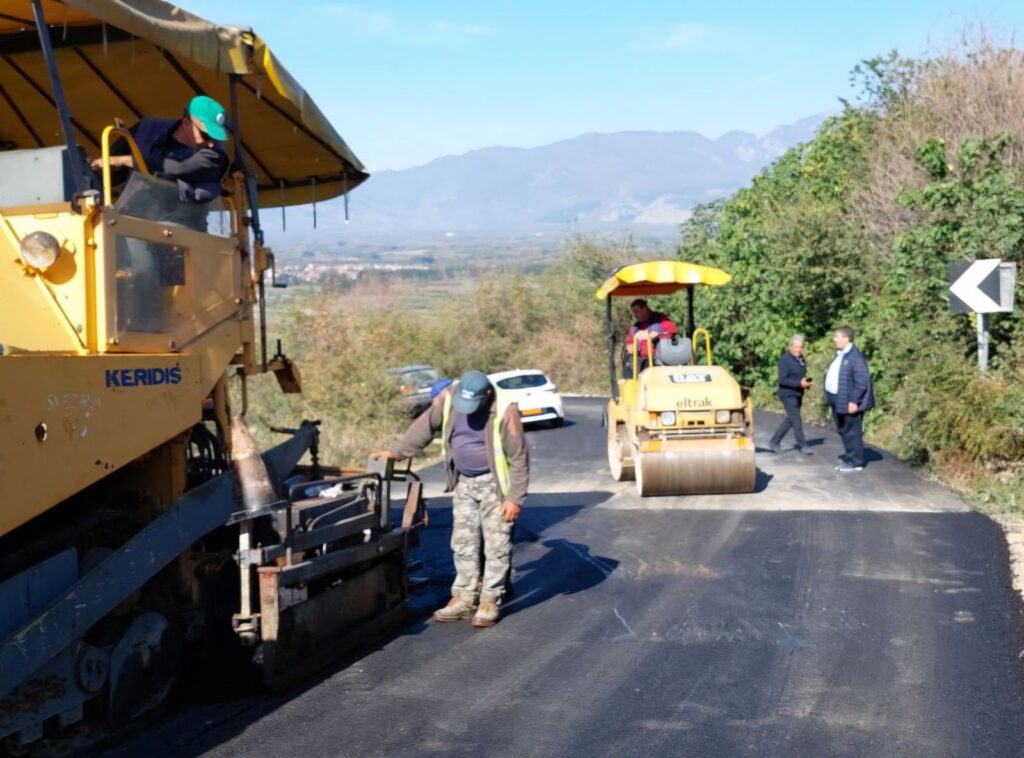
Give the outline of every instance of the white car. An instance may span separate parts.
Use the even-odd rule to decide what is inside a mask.
[[[553,426],[561,426],[564,422],[564,414],[562,400],[556,390],[556,386],[541,371],[532,369],[518,370],[490,373],[488,377],[502,395],[503,399],[518,403],[521,418],[524,424],[550,420]]]

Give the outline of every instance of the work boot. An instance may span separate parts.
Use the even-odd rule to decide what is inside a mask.
[[[476,628],[485,628],[493,626],[497,621],[500,613],[498,604],[493,601],[489,601],[483,600],[480,604],[472,620],[472,626]]]
[[[472,616],[475,609],[474,605],[470,602],[457,597],[452,597],[445,607],[434,612],[433,617],[436,621],[443,622],[455,621],[469,618]]]

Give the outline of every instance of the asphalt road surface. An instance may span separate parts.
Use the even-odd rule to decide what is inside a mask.
[[[497,627],[485,630],[423,619],[347,664],[289,693],[179,711],[110,754],[122,756],[594,756],[1024,756],[1019,602],[1010,585],[1006,543],[997,525],[883,454],[875,454],[864,472],[843,475],[833,470],[840,443],[830,430],[810,430],[814,455],[758,453],[758,491],[751,495],[637,499],[632,483],[613,483],[607,474],[600,400],[568,400],[566,428],[529,431],[534,467],[530,499],[516,531],[514,592]],[[450,499],[430,486],[432,520],[421,549],[431,579],[418,603],[444,603],[453,572],[445,545],[450,528]],[[757,441],[765,446],[776,418],[760,418]]]

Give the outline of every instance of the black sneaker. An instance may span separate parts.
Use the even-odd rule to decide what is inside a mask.
[[[862,471],[864,467],[861,465],[855,465],[851,463],[845,463],[837,467],[837,471],[844,473],[858,471]]]

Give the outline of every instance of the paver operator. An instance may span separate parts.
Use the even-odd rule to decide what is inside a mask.
[[[448,492],[453,491],[453,529],[451,542],[456,573],[449,604],[434,613],[436,621],[450,621],[471,618],[474,628],[491,627],[497,622],[511,564],[511,536],[513,523],[519,516],[528,491],[529,471],[528,449],[517,404],[503,402],[483,372],[467,371],[458,382],[446,388],[433,400],[429,409],[417,417],[392,448],[373,454],[378,458],[411,458],[440,432]]]
[[[187,203],[205,204],[221,196],[220,182],[228,167],[229,160],[221,143],[228,139],[226,111],[218,102],[206,96],[196,96],[189,101],[181,118],[174,119],[144,118],[129,129],[150,172],[177,181],[180,201]],[[134,161],[126,141],[122,137],[112,145],[110,164],[113,168],[134,168]],[[91,166],[98,171],[101,167],[101,159],[94,159]]]

